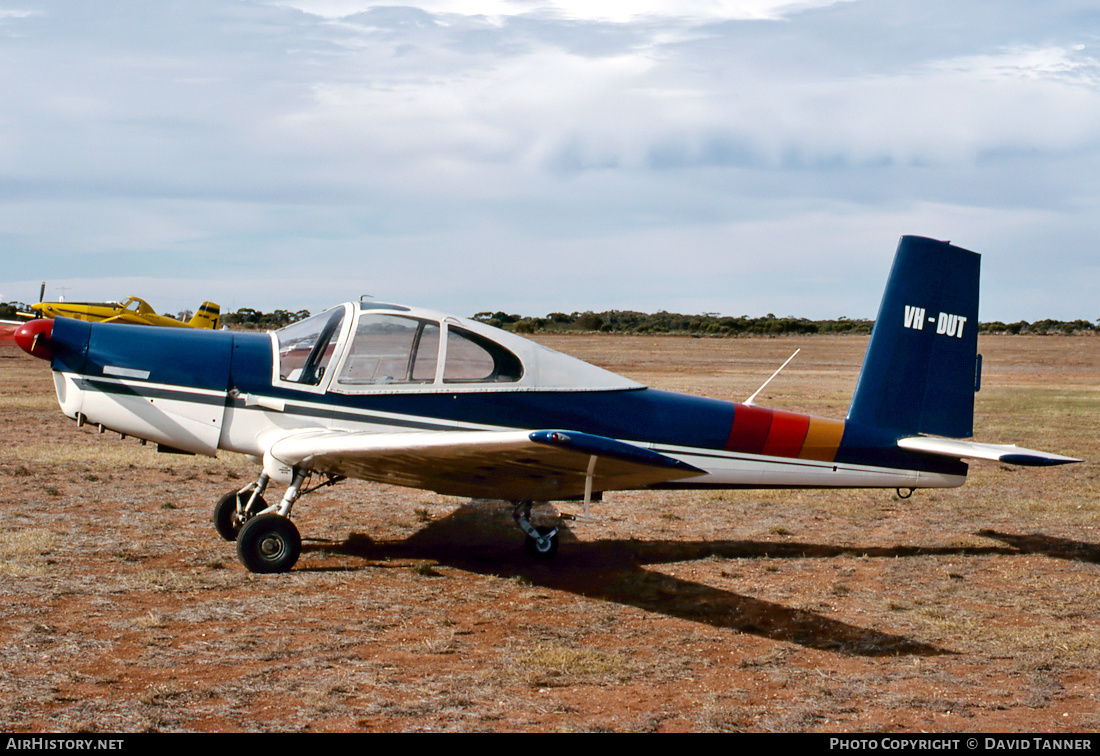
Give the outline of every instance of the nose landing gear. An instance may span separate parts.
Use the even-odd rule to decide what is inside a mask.
[[[230,491],[219,499],[214,508],[213,521],[215,529],[224,540],[232,542],[237,540],[240,531],[245,523],[257,514],[264,511],[268,506],[262,495],[267,485],[268,480],[266,475],[262,475],[258,481],[238,491]]]
[[[294,468],[291,484],[277,506],[269,506],[263,496],[270,479],[267,474],[261,474],[257,481],[238,491],[232,491],[221,497],[214,507],[213,520],[215,529],[224,540],[236,542],[238,559],[250,571],[256,573],[275,573],[288,571],[294,567],[301,551],[301,535],[289,517],[295,502],[304,495],[324,486],[333,485],[343,480],[343,476],[327,475],[323,482],[304,490],[303,485],[311,474],[309,470]]]

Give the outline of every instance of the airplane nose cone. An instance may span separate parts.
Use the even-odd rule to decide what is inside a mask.
[[[29,354],[47,360],[52,360],[52,350],[50,340],[54,322],[50,319],[36,319],[23,324],[15,332],[14,337],[16,344]]]

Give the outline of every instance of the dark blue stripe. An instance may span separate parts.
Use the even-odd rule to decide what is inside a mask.
[[[124,384],[87,377],[85,377],[85,384],[87,388],[107,394],[125,395],[151,399],[163,399],[215,406],[224,406],[226,402],[224,395],[201,394],[183,389],[172,389],[148,386],[133,382]]]
[[[1000,457],[1000,461],[1010,464],[1025,466],[1050,466],[1064,464],[1063,460],[1053,459],[1045,457],[1026,454],[1007,454]]]
[[[530,439],[538,443],[565,448],[586,454],[613,458],[650,466],[672,468],[701,473],[705,471],[683,462],[643,448],[608,438],[575,431],[540,430],[530,433]]]

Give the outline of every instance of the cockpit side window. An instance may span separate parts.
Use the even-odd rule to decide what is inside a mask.
[[[455,326],[448,326],[447,351],[443,380],[446,383],[477,382],[516,382],[523,376],[522,363],[514,354],[495,342],[462,328]]]
[[[344,386],[432,383],[435,378],[441,328],[435,322],[388,314],[371,312],[361,315],[348,355],[336,380]]]
[[[319,384],[329,364],[344,315],[344,309],[339,307],[289,325],[276,332],[279,355],[279,375],[282,380],[309,385]]]

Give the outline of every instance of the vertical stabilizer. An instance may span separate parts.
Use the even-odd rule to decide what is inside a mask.
[[[925,433],[959,438],[973,435],[973,412],[976,377],[980,255],[943,242],[906,235],[899,244],[848,416],[849,421],[908,434]]]
[[[190,320],[189,325],[194,328],[217,329],[220,323],[220,306],[211,302],[204,302]]]

